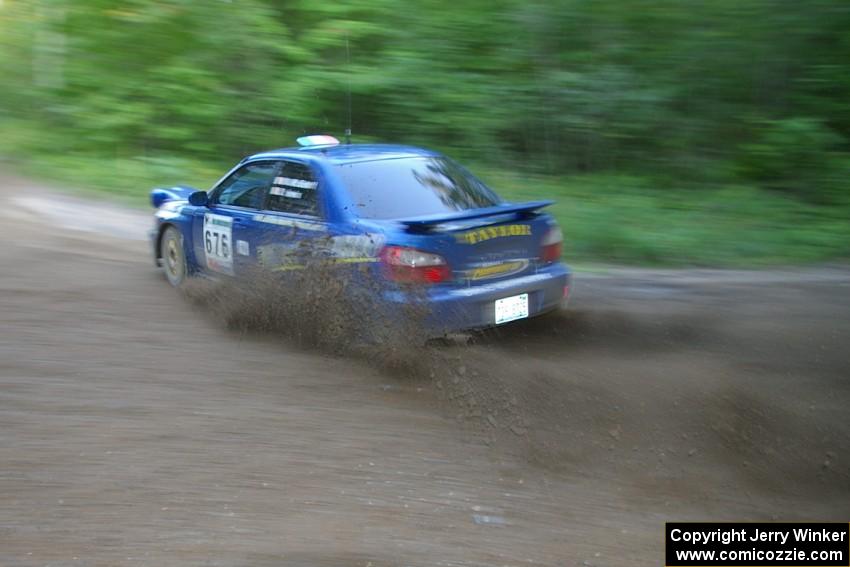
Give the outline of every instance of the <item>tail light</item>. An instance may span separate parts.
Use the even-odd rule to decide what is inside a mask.
[[[451,271],[445,259],[439,255],[408,247],[394,246],[386,246],[381,250],[380,257],[385,276],[394,281],[404,283],[426,283],[430,284],[448,281],[451,276]]]
[[[559,261],[562,255],[563,241],[563,236],[559,226],[552,226],[545,235],[542,242],[541,255],[541,260],[545,263],[550,263]]]

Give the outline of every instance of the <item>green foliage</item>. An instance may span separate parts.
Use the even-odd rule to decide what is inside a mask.
[[[556,216],[565,234],[565,257],[574,262],[634,263],[656,265],[667,265],[760,267],[774,264],[823,261],[830,258],[850,256],[850,223],[846,222],[848,209],[803,204],[791,197],[746,186],[729,186],[721,190],[659,186],[646,177],[595,174],[562,178],[540,177],[492,176],[487,179],[506,197],[521,200],[547,195],[558,201],[550,210]]]
[[[842,199],[841,191],[846,188],[841,171],[847,157],[838,150],[842,141],[841,137],[817,120],[802,118],[789,118],[784,120],[767,121],[755,132],[756,140],[741,146],[740,158],[742,173],[768,187],[786,190],[816,202],[830,202]]]
[[[565,216],[581,226],[609,226],[570,252],[586,256],[657,261],[686,248],[696,230],[671,223],[656,233],[637,221],[647,212],[681,202],[675,218],[712,225],[709,211],[730,199],[786,210],[816,206],[850,209],[850,71],[850,3],[843,0],[718,0],[694,3],[677,0],[425,0],[412,4],[398,0],[207,0],[4,0],[0,5],[0,130],[7,155],[25,156],[59,151],[63,156],[37,156],[33,161],[56,166],[73,158],[89,165],[103,158],[128,168],[139,183],[169,171],[158,163],[190,163],[189,170],[210,170],[253,151],[289,145],[298,134],[324,132],[340,135],[348,125],[349,91],[355,140],[382,140],[426,145],[497,170],[581,180],[600,190],[599,179],[630,179],[627,199],[609,191],[604,202],[584,199],[585,192],[567,195],[586,220]],[[815,242],[814,233],[838,226],[820,216],[794,217],[802,242]],[[791,230],[759,225],[746,240],[747,256],[775,257],[769,245],[760,249],[758,231]],[[808,249],[788,240],[789,249],[810,258]],[[705,252],[724,262],[731,252]],[[62,175],[106,168],[88,165]],[[666,187],[660,202],[654,186]]]

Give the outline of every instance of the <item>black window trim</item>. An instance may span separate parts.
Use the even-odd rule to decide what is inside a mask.
[[[238,210],[236,211],[264,211],[264,209],[269,189],[280,171],[282,159],[277,158],[255,160],[239,164],[233,169],[222,179],[221,179],[209,193],[209,201],[211,207],[219,207]],[[239,205],[225,204],[215,202],[222,190],[222,186],[232,177],[246,167],[266,163],[270,163],[275,165],[273,174],[270,181],[263,189],[264,195],[259,207],[244,207]]]

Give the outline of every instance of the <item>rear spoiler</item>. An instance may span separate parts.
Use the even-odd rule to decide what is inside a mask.
[[[460,221],[464,221],[509,214],[513,214],[520,218],[529,216],[541,209],[555,203],[551,200],[545,200],[514,204],[505,204],[482,208],[470,209],[454,213],[430,215],[398,220],[412,232],[425,232],[437,225]]]

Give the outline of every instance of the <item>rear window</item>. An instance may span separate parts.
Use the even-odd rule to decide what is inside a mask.
[[[358,216],[373,219],[396,219],[454,212],[497,205],[501,199],[482,182],[456,163],[446,158],[417,157],[342,164],[338,166],[338,171],[352,199]]]

